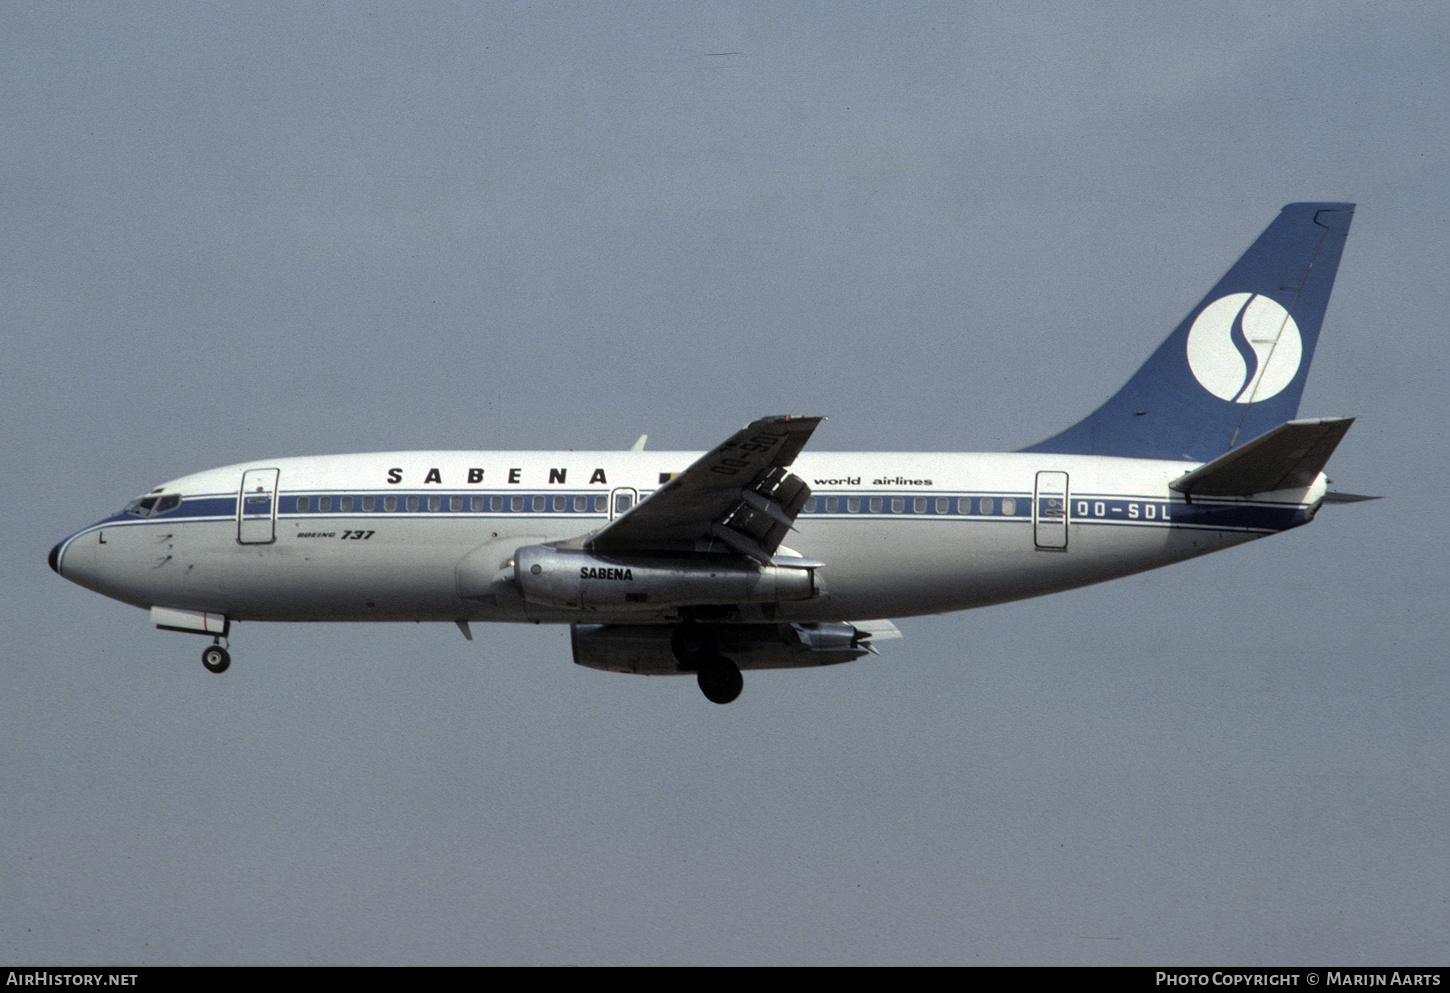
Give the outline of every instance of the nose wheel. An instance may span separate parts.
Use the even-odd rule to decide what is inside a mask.
[[[231,663],[229,652],[218,643],[205,649],[202,655],[202,664],[210,672],[219,674],[227,670]]]

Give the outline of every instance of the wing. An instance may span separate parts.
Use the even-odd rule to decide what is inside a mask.
[[[591,552],[696,551],[738,552],[766,565],[774,554],[811,492],[804,481],[786,471],[823,418],[779,416],[755,421],[712,450],[620,518],[585,540],[583,546]]]

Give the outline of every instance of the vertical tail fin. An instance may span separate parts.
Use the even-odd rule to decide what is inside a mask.
[[[1287,206],[1119,392],[1081,422],[1023,451],[1209,461],[1295,417],[1355,207],[1347,203],[1296,203]]]

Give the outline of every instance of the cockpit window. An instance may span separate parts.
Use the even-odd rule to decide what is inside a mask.
[[[134,501],[125,508],[124,512],[130,514],[140,517],[146,517],[150,515],[158,498],[154,496],[145,496]]]
[[[180,505],[181,497],[178,493],[160,497],[149,495],[137,499],[125,507],[124,513],[140,517],[149,517],[165,513],[174,509]]]

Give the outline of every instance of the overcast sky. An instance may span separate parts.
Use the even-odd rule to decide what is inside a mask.
[[[1450,17],[1442,3],[745,5],[741,4],[0,6],[0,406],[3,411],[0,554],[0,961],[40,963],[1438,963],[1450,962],[1450,687],[1442,488],[1447,454],[1446,313],[1450,306]],[[1337,488],[1387,499],[1325,509],[1312,526],[1161,571],[1026,603],[899,622],[906,637],[847,667],[750,675],[737,704],[711,706],[688,679],[633,678],[573,666],[566,629],[444,626],[240,624],[224,678],[201,669],[202,639],[153,630],[145,614],[62,581],[44,563],[52,544],[171,477],[250,458],[409,448],[625,448],[704,449],[766,413],[827,414],[811,445],[820,450],[978,451],[1022,448],[1075,421],[1115,390],[1288,201],[1359,203],[1300,416],[1358,416],[1328,470]]]

